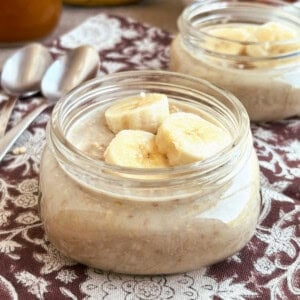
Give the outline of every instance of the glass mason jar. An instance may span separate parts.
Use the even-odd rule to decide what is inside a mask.
[[[136,3],[142,0],[63,0],[64,3],[73,5],[84,6],[94,6],[105,5],[110,6],[123,5]]]
[[[243,103],[247,110],[251,120],[256,121],[265,121],[300,115],[300,9],[293,5],[289,5],[283,2],[274,0],[262,1],[232,1],[202,0],[192,4],[184,10],[178,21],[179,33],[172,42],[170,57],[170,70],[179,72],[203,78],[232,92]],[[212,26],[227,26],[231,24],[239,24],[239,26],[248,24],[261,25],[270,22],[277,22],[297,32],[297,38],[279,41],[268,42],[239,41],[232,38],[218,37],[206,29]],[[228,48],[243,46],[260,47],[276,47],[284,49],[281,54],[266,55],[258,52],[248,56],[243,53],[238,55],[227,53],[209,47],[212,43],[216,45],[221,44]]]
[[[2,0],[0,3],[0,44],[16,43],[20,43],[33,40],[44,37],[52,31],[58,22],[61,12],[61,0],[8,0],[10,1]]]
[[[84,264],[105,270],[131,274],[154,274],[184,272],[220,261],[241,249],[253,235],[260,211],[259,172],[256,154],[253,148],[248,116],[244,108],[233,95],[203,80],[176,73],[164,71],[133,71],[118,73],[93,80],[84,84],[60,100],[56,106],[47,127],[47,142],[42,158],[40,172],[40,211],[47,237],[62,253]],[[166,94],[169,98],[199,110],[211,121],[217,120],[231,135],[232,143],[216,155],[200,162],[180,166],[156,169],[131,168],[109,165],[102,161],[88,156],[75,145],[89,134],[89,127],[78,133],[76,140],[69,139],[74,124],[87,119],[89,113],[106,108],[120,98],[135,95],[142,92],[157,92]],[[94,138],[92,133],[86,140]]]

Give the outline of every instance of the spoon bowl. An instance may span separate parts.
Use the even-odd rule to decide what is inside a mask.
[[[18,96],[30,96],[40,91],[40,86],[43,75],[52,62],[52,58],[47,48],[40,44],[36,43],[32,43],[22,48],[16,52],[6,60],[3,66],[0,80],[2,88],[7,94],[11,96],[6,102],[0,113],[1,118],[0,125],[0,138],[4,135],[7,125],[16,102]]]
[[[11,95],[18,96],[26,96],[31,95],[40,91],[40,83],[45,72],[52,62],[52,58],[47,48],[40,44],[36,43],[33,43],[19,50],[6,60],[6,62],[4,63],[1,75],[1,85],[4,91]]]
[[[93,47],[89,46],[80,46],[72,51],[56,60],[47,70],[42,80],[41,85],[41,89],[43,94],[47,99],[56,101],[79,84],[92,78],[97,74],[100,64],[99,55]]]

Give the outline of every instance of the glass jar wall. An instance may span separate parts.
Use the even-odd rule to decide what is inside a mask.
[[[51,32],[58,22],[61,11],[61,0],[14,0],[4,1],[0,1],[0,44],[11,43],[17,43],[34,40],[45,36]]]
[[[42,158],[40,172],[40,211],[45,230],[49,239],[63,254],[80,262],[100,269],[133,274],[154,274],[184,272],[217,262],[231,255],[245,246],[254,233],[260,210],[259,181],[259,171],[256,155],[253,148],[248,116],[244,108],[234,96],[212,85],[206,81],[175,73],[162,71],[134,71],[115,74],[91,81],[78,88],[59,101],[55,108],[47,129],[47,143]],[[230,133],[232,139],[231,144],[215,155],[202,161],[180,166],[156,169],[130,168],[108,165],[103,161],[90,156],[84,150],[84,144],[97,142],[104,133],[91,129],[99,123],[104,110],[121,98],[147,92],[165,93],[174,105],[191,108],[211,122],[216,122]]]
[[[261,121],[274,120],[292,116],[300,116],[300,110],[300,10],[293,5],[289,5],[283,2],[274,0],[264,1],[228,1],[202,0],[187,7],[179,18],[178,23],[180,33],[174,40],[171,47],[170,69],[176,71],[206,79],[213,83],[230,91],[241,100],[253,121]],[[235,26],[235,30],[242,30],[250,25],[259,26],[266,24],[274,25],[274,22],[293,32],[293,38],[284,36],[282,40],[273,40],[270,35],[270,41],[251,40],[248,36],[234,36],[232,31],[228,37],[216,35],[216,31],[207,29],[215,27],[227,30]],[[277,52],[265,51],[240,51],[235,53],[235,49],[268,50],[277,48]],[[276,34],[276,28],[269,31],[271,36]],[[210,45],[216,45],[213,49]]]

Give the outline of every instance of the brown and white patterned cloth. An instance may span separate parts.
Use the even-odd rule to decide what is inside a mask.
[[[146,277],[123,275],[108,273],[81,265],[61,255],[46,239],[37,209],[39,164],[42,150],[45,143],[45,126],[51,111],[42,114],[21,137],[14,146],[23,150],[8,153],[0,165],[0,299],[100,299],[113,300],[124,299],[129,300],[184,299],[216,299],[231,300],[254,299],[300,299],[300,208],[300,118],[294,118],[278,122],[252,125],[255,147],[259,158],[261,170],[261,191],[263,204],[259,222],[255,235],[241,251],[223,262],[196,271],[178,275]],[[91,44],[96,47],[101,57],[102,63],[99,75],[109,73],[137,69],[166,69],[168,64],[171,35],[159,29],[142,24],[130,19],[101,14],[87,20],[77,28],[48,45],[54,56],[62,54],[68,49],[83,44]],[[33,106],[38,105],[38,100],[33,99],[29,101],[19,101],[9,126],[16,124]]]

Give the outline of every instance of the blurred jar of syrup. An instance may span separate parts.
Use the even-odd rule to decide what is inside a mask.
[[[52,31],[57,24],[61,13],[61,0],[0,0],[0,44],[20,43],[35,40],[46,36]]]

